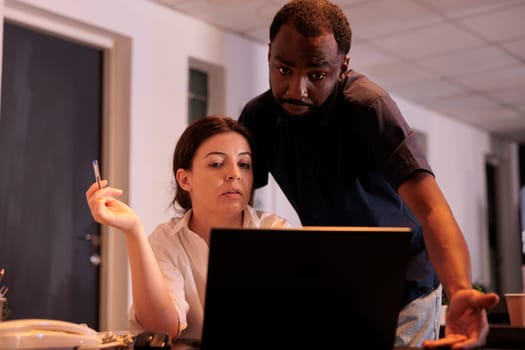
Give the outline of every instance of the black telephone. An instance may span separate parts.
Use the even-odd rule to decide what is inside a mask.
[[[170,340],[168,335],[164,333],[154,332],[145,331],[135,336],[134,349],[146,350],[147,349],[171,349],[171,345]]]

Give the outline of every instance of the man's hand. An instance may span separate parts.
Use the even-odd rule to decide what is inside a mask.
[[[485,293],[472,289],[465,289],[457,292],[451,297],[446,317],[445,330],[445,337],[434,341],[423,341],[423,349],[435,349],[444,347],[448,347],[452,349],[471,349],[484,345],[489,331],[489,327],[486,310],[498,305],[499,297],[496,293]]]

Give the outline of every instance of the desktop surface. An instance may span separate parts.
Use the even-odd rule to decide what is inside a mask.
[[[510,350],[525,349],[525,327],[513,327],[509,325],[492,324],[491,323],[486,345],[479,348],[485,350]],[[201,350],[199,339],[177,339],[173,344],[171,350]],[[415,350],[424,349],[421,347],[395,347],[394,345],[393,350]],[[438,350],[444,350],[449,349],[446,347],[442,347]],[[376,350],[371,345],[370,350]],[[276,345],[276,348],[283,348]],[[248,346],[246,347],[249,349],[252,347]]]
[[[171,350],[200,350],[200,341],[193,339],[179,339],[172,344]],[[523,349],[523,347],[482,347],[478,349],[487,350],[516,350]],[[394,345],[393,350],[423,350],[423,347],[395,347]],[[442,347],[438,350],[444,350],[449,349],[448,347]],[[247,350],[251,348],[250,346],[246,346]],[[375,350],[375,348],[371,347],[370,350]],[[366,348],[362,348],[361,350],[366,350]],[[233,343],[236,340],[232,340]],[[290,350],[296,350],[291,348]]]

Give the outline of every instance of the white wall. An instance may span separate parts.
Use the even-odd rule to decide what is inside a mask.
[[[401,110],[412,127],[427,134],[428,158],[436,175],[436,179],[447,199],[460,227],[465,235],[471,254],[472,268],[472,280],[487,287],[494,287],[498,282],[502,292],[521,291],[523,287],[521,279],[521,258],[520,247],[519,196],[519,169],[517,144],[492,136],[481,130],[428,110],[396,97]],[[496,200],[497,210],[498,251],[499,281],[491,280],[488,228],[488,203],[485,168],[487,161],[497,165],[497,196]]]
[[[225,67],[226,87],[226,113],[236,118],[245,101],[268,88],[268,78],[266,62],[267,47],[221,31],[211,26],[144,0],[5,0],[5,7],[24,5],[29,8],[38,9],[127,37],[131,43],[131,77],[129,109],[130,125],[129,164],[129,186],[127,190],[129,203],[143,219],[146,231],[150,232],[159,223],[168,219],[171,214],[168,208],[172,195],[171,155],[177,138],[186,125],[187,105],[187,84],[188,62],[190,57]],[[486,200],[484,176],[484,163],[486,153],[490,152],[490,138],[485,132],[460,124],[397,98],[396,99],[409,123],[416,129],[427,133],[429,159],[437,175],[437,179],[446,195],[466,236],[472,252],[474,280],[485,281],[487,270],[482,261],[486,258]],[[264,197],[278,213],[290,218],[293,223],[298,221],[282,198],[267,193]],[[121,321],[106,325],[111,329],[118,329],[124,326],[126,315],[122,315]]]
[[[445,195],[472,252],[473,280],[488,286],[488,270],[487,241],[487,196],[485,184],[485,156],[490,153],[490,137],[487,133],[402,100],[394,96],[402,112],[412,127],[427,134],[427,143],[428,159],[435,173],[437,182]]]

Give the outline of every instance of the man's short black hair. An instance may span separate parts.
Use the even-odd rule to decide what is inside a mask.
[[[290,22],[294,23],[296,29],[303,35],[309,37],[320,36],[324,30],[333,33],[338,46],[339,53],[347,54],[350,49],[351,43],[351,29],[347,18],[340,8],[336,5],[326,0],[293,0],[284,5],[276,14],[270,27],[270,42],[272,42],[283,24]]]

